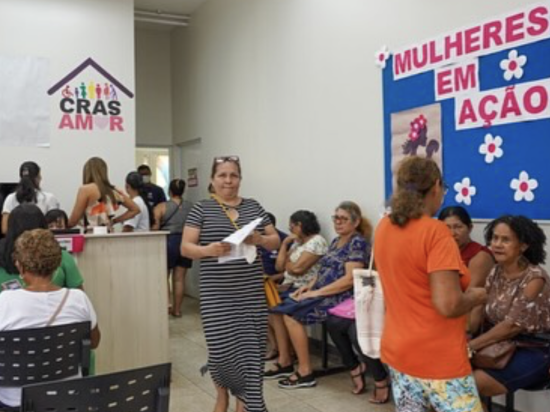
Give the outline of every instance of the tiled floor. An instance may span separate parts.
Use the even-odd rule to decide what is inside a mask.
[[[215,400],[215,391],[209,376],[201,377],[199,369],[207,361],[206,347],[199,314],[198,301],[187,297],[184,302],[183,314],[182,318],[170,320],[170,336],[171,352],[173,367],[172,371],[173,381],[171,396],[171,412],[212,412]],[[270,412],[371,412],[382,412],[393,411],[395,407],[391,403],[384,405],[372,405],[367,400],[370,392],[357,396],[350,394],[351,384],[347,372],[318,379],[318,386],[312,389],[286,390],[278,389],[276,381],[266,381],[264,390],[267,406]],[[372,390],[372,381],[367,381],[368,389]],[[320,359],[314,358],[314,362],[318,363]]]

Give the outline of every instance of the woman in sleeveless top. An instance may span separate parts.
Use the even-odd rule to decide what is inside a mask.
[[[69,227],[73,227],[79,224],[86,228],[91,228],[99,226],[106,226],[110,231],[114,224],[130,219],[140,213],[139,207],[127,196],[121,191],[114,187],[109,181],[107,165],[103,159],[97,157],[93,157],[88,160],[84,166],[83,173],[83,185],[79,189],[75,203],[69,219]],[[116,218],[114,217],[120,205],[122,205],[128,210]]]
[[[186,185],[185,181],[181,179],[175,179],[170,182],[169,189],[169,201],[158,204],[154,209],[154,223],[152,227],[153,230],[162,230],[170,232],[167,241],[167,250],[168,278],[172,273],[172,283],[173,287],[172,294],[172,308],[168,310],[173,317],[181,317],[181,307],[184,295],[185,277],[188,269],[192,267],[192,260],[182,256],[180,250],[183,228],[192,205],[189,201],[182,200]],[[169,303],[171,301],[169,292]]]

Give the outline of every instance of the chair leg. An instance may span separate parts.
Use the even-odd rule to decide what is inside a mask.
[[[515,401],[514,396],[514,392],[508,392],[506,395],[506,412],[514,412],[514,405]]]
[[[323,321],[322,326],[322,340],[321,344],[322,368],[325,370],[329,369],[328,368],[328,331],[325,323]]]
[[[483,396],[481,399],[483,403],[485,403],[488,412],[492,412],[493,407],[492,409],[493,404],[492,403],[492,399],[491,397],[487,397]]]

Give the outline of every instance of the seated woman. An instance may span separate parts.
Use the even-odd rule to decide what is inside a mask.
[[[507,215],[492,221],[485,230],[485,238],[491,249],[497,263],[487,278],[486,287],[488,295],[487,303],[475,309],[472,314],[472,329],[475,330],[483,325],[480,335],[470,341],[469,348],[473,353],[495,343],[507,340],[528,339],[530,334],[550,331],[550,279],[544,269],[538,265],[544,263],[546,255],[545,249],[546,236],[538,225],[526,217]],[[550,361],[547,348],[525,347],[518,347],[507,365],[502,369],[475,369],[474,375],[480,395],[489,397],[515,391],[547,380]]]
[[[284,239],[278,253],[275,265],[277,272],[284,272],[282,285],[280,290],[283,298],[288,297],[290,291],[294,291],[301,287],[306,286],[314,279],[320,267],[319,260],[327,251],[327,241],[319,234],[320,226],[314,212],[301,210],[291,214],[289,226],[291,234]],[[267,379],[274,379],[289,376],[283,371],[291,369],[287,366],[292,364],[290,356],[290,340],[283,319],[283,315],[279,313],[270,313],[269,318],[269,325],[273,329],[278,353],[277,370],[268,371],[263,375]],[[267,360],[277,357],[276,353],[266,355]],[[287,365],[286,369],[280,365]]]
[[[45,218],[47,225],[50,230],[64,230],[68,228],[68,217],[65,211],[60,209],[52,209],[45,214]]]
[[[490,250],[486,247],[472,240],[470,236],[473,226],[471,218],[467,211],[463,207],[457,206],[450,206],[443,209],[439,214],[438,219],[444,222],[451,231],[452,235],[459,247],[462,259],[471,272],[471,278],[470,287],[483,287],[488,275],[495,263]]]
[[[352,297],[337,307],[333,308],[329,310],[330,315],[326,321],[327,329],[331,338],[341,355],[343,363],[350,371],[350,375],[354,386],[352,393],[356,395],[363,393],[366,389],[364,375],[367,369],[371,371],[375,382],[373,395],[368,401],[375,404],[382,404],[389,401],[390,386],[387,371],[380,359],[371,358],[363,354],[358,339],[356,322],[355,317],[355,305]],[[343,304],[347,309],[344,317],[337,309],[342,307]]]
[[[43,213],[47,213],[48,211],[59,207],[59,202],[53,194],[41,190],[40,184],[42,180],[41,171],[39,165],[32,161],[28,161],[21,164],[19,172],[20,180],[16,188],[15,192],[7,196],[3,205],[2,216],[2,234],[6,234],[8,225],[8,215],[19,205],[25,203],[32,203],[37,205]]]
[[[299,364],[297,371],[293,373],[292,363],[276,365],[278,370],[290,377],[279,381],[279,388],[290,389],[315,386],[316,382],[312,372],[308,344],[308,338],[305,326],[323,322],[328,316],[327,310],[352,296],[353,278],[352,271],[357,268],[364,268],[368,262],[369,248],[368,240],[372,234],[372,228],[367,219],[362,216],[360,208],[353,202],[345,201],[338,206],[333,217],[334,228],[338,236],[333,240],[326,254],[320,261],[320,266],[317,276],[307,285],[300,288],[293,293],[280,305],[271,310],[275,313],[284,314],[284,323],[297,356]]]
[[[69,219],[69,227],[73,227],[80,224],[88,230],[100,226],[106,226],[110,231],[114,224],[128,220],[140,213],[139,207],[127,196],[111,184],[108,177],[108,170],[107,165],[103,159],[96,157],[92,157],[86,162],[83,169],[83,185],[79,188],[74,206]],[[127,209],[121,216],[114,217],[121,203]]]
[[[24,232],[35,229],[47,229],[48,227],[44,216],[39,208],[33,204],[22,204],[14,209],[10,214],[8,222],[8,231],[5,238],[0,241],[0,292],[9,289],[16,289],[21,287],[22,281],[15,261],[13,257],[16,241]],[[83,279],[74,259],[67,251],[62,250],[60,266],[54,272],[52,282],[59,287],[76,288],[82,289]]]
[[[24,233],[17,239],[14,256],[18,270],[26,285],[24,289],[12,290],[0,294],[0,331],[47,327],[48,323],[53,326],[79,322],[90,321],[92,329],[91,334],[91,347],[95,348],[99,345],[100,336],[96,314],[91,303],[83,291],[71,289],[63,289],[52,283],[52,275],[61,262],[61,248],[50,231],[46,229],[36,229]],[[2,387],[0,391],[0,403],[12,407],[19,406],[21,398],[21,389],[14,387]],[[59,314],[55,314],[60,307]]]

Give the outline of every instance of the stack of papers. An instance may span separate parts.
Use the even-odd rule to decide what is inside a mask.
[[[220,263],[224,263],[235,260],[244,258],[250,265],[255,261],[257,254],[256,246],[244,243],[244,240],[251,235],[258,225],[262,222],[262,218],[257,218],[221,241],[231,245],[231,250],[229,254],[224,256],[219,257],[218,262]]]

